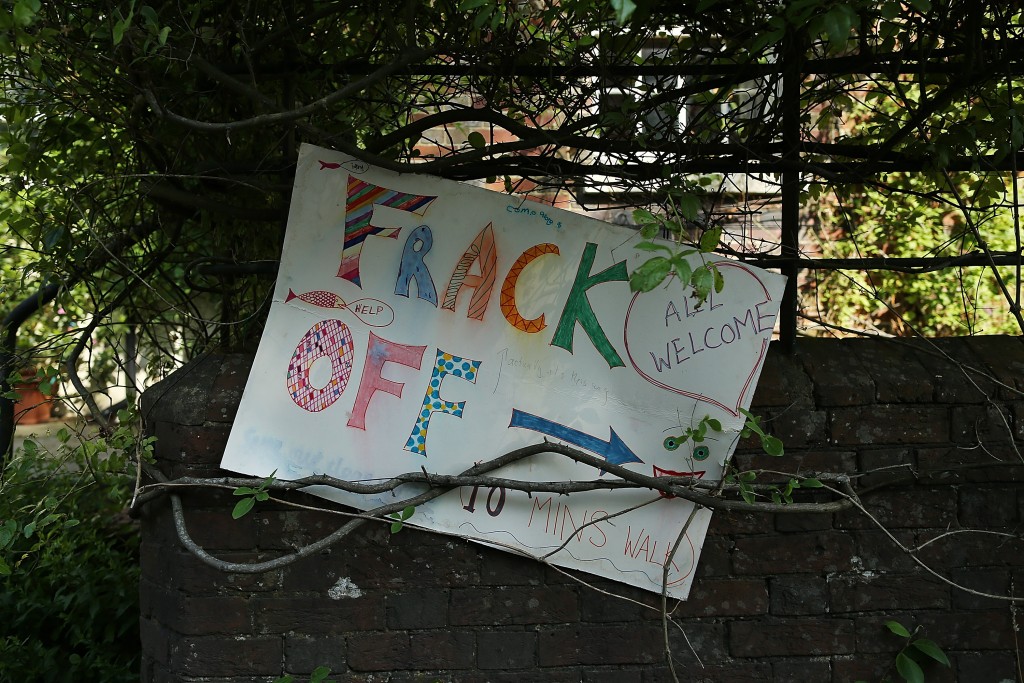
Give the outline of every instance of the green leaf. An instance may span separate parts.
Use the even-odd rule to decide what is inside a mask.
[[[393,535],[397,533],[403,528],[403,523],[400,521],[394,521],[390,526],[390,531]]]
[[[273,683],[294,683],[294,677],[290,675],[284,675],[274,680]]]
[[[0,557],[0,576],[8,576],[12,574],[12,571],[10,567],[5,561],[3,557]]]
[[[806,478],[801,481],[801,488],[821,488],[825,485],[821,481],[815,478]]]
[[[949,668],[950,663],[947,657],[939,646],[932,640],[922,638],[916,640],[911,643],[912,646],[923,654],[940,663]]]
[[[407,520],[412,517],[415,511],[415,506],[408,506],[402,510],[400,517],[401,520]]]
[[[649,210],[638,208],[633,211],[632,214],[634,221],[639,225],[644,225],[653,223],[657,224],[660,223],[659,219],[651,212]]]
[[[673,268],[680,283],[686,284],[690,281],[692,274],[692,268],[689,262],[681,256],[678,256],[673,259]]]
[[[750,471],[745,471],[738,474],[740,482],[749,483],[755,481],[757,477],[757,473]]]
[[[233,491],[233,495],[238,496],[248,495],[252,495],[256,493],[256,490],[249,487],[238,487]]]
[[[328,667],[320,666],[315,669],[311,674],[310,683],[322,683],[327,676],[332,672]]]
[[[784,455],[784,443],[779,439],[770,435],[764,435],[762,439],[762,446],[764,451],[769,455],[778,457]]]
[[[672,268],[672,264],[668,258],[658,256],[652,258],[639,266],[630,276],[630,290],[636,292],[649,292],[662,283],[668,275]]]
[[[885,627],[890,631],[895,634],[902,637],[909,638],[911,634],[903,625],[898,622],[892,620],[888,620],[884,622]]]
[[[488,4],[491,0],[462,0],[459,5],[460,11],[467,12],[478,8]]]
[[[677,197],[677,204],[679,211],[685,219],[692,221],[696,219],[702,207],[702,202],[700,197],[694,194],[687,193],[681,194]]]
[[[112,35],[114,46],[118,45],[122,42],[124,34],[129,26],[127,21],[123,20],[116,22],[112,30]]]
[[[237,502],[232,511],[232,516],[234,519],[238,519],[242,517],[252,510],[256,501],[255,497],[242,498]]]
[[[18,0],[14,5],[12,14],[15,22],[18,26],[26,27],[32,24],[35,20],[36,15],[41,8],[41,4],[40,0]]]
[[[610,4],[616,13],[616,20],[618,24],[623,25],[628,22],[637,7],[635,3],[631,0],[610,0]]]
[[[709,428],[710,428],[714,431],[721,432],[722,430],[722,426],[720,421],[716,419],[712,418],[707,418],[705,421]]]
[[[903,652],[901,652],[897,655],[896,662],[896,668],[899,674],[904,678],[907,683],[924,683],[925,680],[923,671],[917,663]]]
[[[722,233],[722,229],[719,225],[704,232],[700,239],[699,245],[701,252],[708,253],[714,251],[719,245]]]
[[[486,141],[483,135],[477,131],[471,131],[468,136],[468,141],[471,146],[476,149],[483,149],[486,145]]]
[[[26,523],[22,531],[24,538],[30,538],[33,534],[37,523],[33,522]]]
[[[664,251],[672,255],[672,249],[666,245],[647,241],[635,243],[634,247],[639,250],[648,251]]]
[[[709,294],[714,283],[714,277],[710,269],[704,265],[694,270],[690,278],[691,283],[695,290],[699,301],[703,302]]]

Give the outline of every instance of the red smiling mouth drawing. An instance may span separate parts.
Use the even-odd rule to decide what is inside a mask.
[[[701,478],[706,474],[706,470],[696,471],[678,471],[661,468],[652,464],[654,478],[667,477],[688,477]],[[664,498],[674,498],[674,496],[659,490],[659,495]]]

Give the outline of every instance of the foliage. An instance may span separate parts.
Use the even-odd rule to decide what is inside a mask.
[[[327,679],[326,677],[331,673],[328,667],[321,666],[316,668],[311,674],[310,679],[310,683],[335,683],[334,679]],[[293,675],[285,675],[274,680],[274,683],[294,683],[295,679]]]
[[[904,646],[897,654],[893,665],[901,679],[907,683],[922,683],[926,680],[923,666],[929,662],[937,662],[946,667],[950,667],[950,662],[941,648],[932,640],[917,636],[920,627],[915,628],[912,632],[899,622],[892,620],[887,620],[884,625],[889,632],[904,639]],[[892,681],[888,677],[884,681]]]
[[[75,445],[72,435],[63,429],[58,436],[63,443],[58,453],[48,453],[30,439],[7,465],[0,488],[0,610],[5,620],[4,636],[0,639],[0,680],[91,682],[136,681],[140,646],[138,635],[138,579],[137,530],[122,512],[133,481],[124,474],[124,447],[134,438],[123,428],[110,437]]]
[[[265,479],[256,487],[238,487],[233,490],[233,496],[243,496],[234,506],[231,514],[234,519],[238,519],[249,513],[254,507],[256,502],[262,502],[268,500],[270,496],[267,490],[274,481],[277,470]]]

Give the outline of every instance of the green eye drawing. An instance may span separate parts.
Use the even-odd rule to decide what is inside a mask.
[[[700,461],[706,460],[710,455],[710,449],[706,446],[702,445],[694,448],[692,456],[695,460]]]
[[[681,441],[680,437],[668,437],[664,440],[663,445],[666,450],[673,451],[677,449],[680,445]]]

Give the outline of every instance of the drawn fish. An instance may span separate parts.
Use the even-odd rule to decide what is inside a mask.
[[[340,295],[324,290],[312,290],[298,295],[290,288],[284,302],[288,303],[296,299],[319,308],[347,310],[363,323],[372,327],[387,327],[394,321],[395,313],[391,306],[381,300],[370,298],[363,298],[347,303]]]
[[[344,300],[338,295],[332,292],[321,290],[314,290],[306,292],[302,294],[295,294],[293,290],[289,289],[285,302],[289,302],[296,298],[311,305],[323,308],[331,308],[344,309],[348,306]]]
[[[341,167],[341,163],[330,162],[326,162],[322,160],[318,160],[320,164],[320,170],[331,169],[337,169]]]

